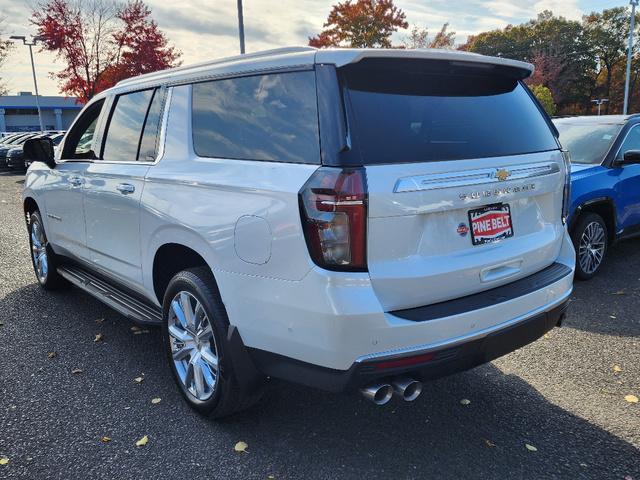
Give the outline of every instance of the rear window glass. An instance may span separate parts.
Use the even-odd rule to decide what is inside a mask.
[[[205,82],[193,85],[192,123],[194,148],[197,154],[204,157],[275,161],[301,163],[320,163],[317,107],[314,71],[280,73]]]
[[[505,74],[493,75],[480,68],[456,68],[445,62],[407,61],[397,64],[387,61],[386,65],[354,65],[342,69],[342,80],[348,90],[350,126],[353,142],[357,144],[363,164],[374,164],[441,161],[522,154],[558,149],[558,145],[546,120],[521,83]]]
[[[559,138],[562,145],[569,151],[572,163],[591,164],[600,164],[603,160],[617,136],[622,126],[617,124],[583,124],[560,121],[554,123],[560,134]]]

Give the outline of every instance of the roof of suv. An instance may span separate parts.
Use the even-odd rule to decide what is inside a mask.
[[[533,72],[534,67],[528,63],[502,58],[485,56],[473,53],[452,50],[432,49],[349,49],[345,48],[329,49],[318,49],[311,47],[289,47],[229,57],[142,75],[120,81],[113,89],[120,90],[129,89],[134,86],[151,85],[161,83],[178,83],[216,76],[225,76],[277,69],[297,68],[319,64],[333,64],[339,67],[360,61],[366,58],[398,58],[429,59],[500,66],[514,69],[523,79]]]
[[[628,115],[607,115],[573,116],[552,118],[554,123],[588,124],[623,124],[630,120],[640,118],[640,114],[632,114]]]

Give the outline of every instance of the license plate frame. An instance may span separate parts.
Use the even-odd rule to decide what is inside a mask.
[[[513,237],[514,233],[511,212],[509,204],[505,203],[496,203],[468,211],[468,217],[472,244],[475,246],[496,242]],[[504,223],[507,218],[508,226]]]

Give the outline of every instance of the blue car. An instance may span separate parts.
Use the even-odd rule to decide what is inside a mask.
[[[569,150],[572,164],[571,186],[572,190],[568,224],[577,255],[576,278],[587,280],[595,276],[600,269],[606,256],[608,248],[615,241],[640,233],[640,115],[608,115],[562,118],[553,120],[560,134],[560,141],[565,149]]]

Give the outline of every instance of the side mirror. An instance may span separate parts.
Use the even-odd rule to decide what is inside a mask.
[[[25,142],[23,148],[24,158],[30,160],[44,163],[51,168],[55,168],[56,164],[54,157],[54,145],[50,138],[38,138],[36,139],[30,139]]]

